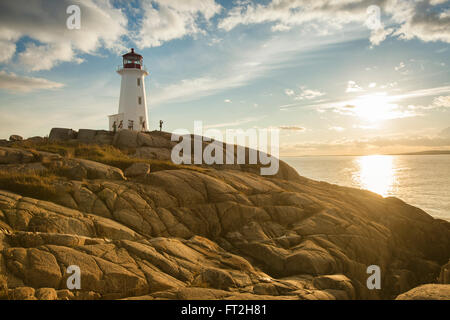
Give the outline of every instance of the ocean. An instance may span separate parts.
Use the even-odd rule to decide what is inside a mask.
[[[425,211],[434,217],[450,221],[450,155],[372,155],[368,156],[321,156],[287,157],[281,158],[298,171],[300,175],[316,180],[323,181],[335,184],[369,190],[384,196],[394,196]]]

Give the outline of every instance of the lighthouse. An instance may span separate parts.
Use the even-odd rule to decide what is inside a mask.
[[[146,98],[144,78],[149,74],[145,69],[143,65],[143,59],[142,55],[135,53],[133,47],[131,51],[123,55],[123,64],[117,68],[117,72],[121,77],[121,85],[118,114],[109,115],[109,130],[114,131],[124,129],[139,131],[148,131],[148,120]]]

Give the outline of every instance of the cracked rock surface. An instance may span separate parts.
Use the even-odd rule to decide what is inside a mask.
[[[392,298],[422,284],[436,282],[443,266],[450,259],[450,223],[433,218],[423,211],[394,198],[384,198],[370,192],[318,182],[301,177],[284,163],[282,176],[269,178],[238,169],[172,170],[151,171],[146,168],[134,168],[126,176],[120,169],[91,161],[73,158],[69,159],[47,153],[38,157],[31,152],[14,148],[0,147],[0,170],[46,170],[49,162],[62,162],[72,170],[67,178],[56,179],[54,184],[59,193],[58,199],[50,201],[27,197],[0,187],[0,298],[19,299],[365,299]],[[368,265],[378,265],[381,270],[381,290],[369,290],[366,285]],[[67,290],[67,267],[75,264],[81,269],[81,290]],[[135,152],[144,153],[171,146],[170,141],[160,137],[145,140],[145,146]],[[139,146],[139,140],[126,136],[115,138],[115,142],[123,146],[132,141],[133,147]]]

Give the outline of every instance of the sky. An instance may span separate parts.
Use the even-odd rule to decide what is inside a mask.
[[[121,63],[121,55],[133,48],[144,57],[144,63],[150,74],[145,80],[150,128],[157,129],[160,120],[164,121],[164,131],[171,131],[183,128],[193,131],[194,121],[202,121],[205,128],[229,129],[280,128],[280,156],[342,154],[370,154],[408,152],[436,149],[450,149],[450,0],[313,0],[220,1],[216,0],[110,0],[34,0],[5,0],[0,2],[0,139],[7,139],[12,133],[26,137],[47,135],[52,127],[108,129],[108,115],[117,113],[121,78],[115,71]],[[80,29],[69,29],[67,8],[74,4],[80,7]]]

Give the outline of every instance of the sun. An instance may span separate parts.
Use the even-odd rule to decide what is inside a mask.
[[[389,119],[397,118],[400,114],[398,109],[398,105],[390,103],[389,96],[385,93],[377,93],[373,94],[361,96],[352,101],[353,108],[352,111],[355,115],[364,120],[372,122],[377,122]]]

